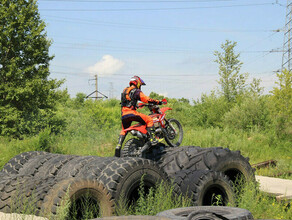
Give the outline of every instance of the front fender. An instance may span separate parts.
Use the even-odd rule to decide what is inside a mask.
[[[159,110],[163,113],[164,113],[168,110],[172,110],[172,108],[168,107],[164,107]]]

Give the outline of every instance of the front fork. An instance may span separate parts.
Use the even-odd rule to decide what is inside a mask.
[[[165,126],[165,129],[164,127],[165,132],[165,136],[166,134],[168,138],[170,135],[170,137],[174,135],[175,137],[177,135],[177,131],[176,130],[172,125],[173,124],[170,124],[165,118],[165,122],[166,126],[169,126],[174,133],[175,134],[170,133],[169,135],[168,132]]]

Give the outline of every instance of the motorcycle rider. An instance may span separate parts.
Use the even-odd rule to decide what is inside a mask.
[[[142,79],[138,76],[133,76],[130,80],[129,85],[131,86],[125,88],[121,96],[122,118],[122,130],[119,137],[118,144],[116,147],[115,154],[116,157],[120,157],[120,155],[122,144],[126,136],[124,130],[131,126],[132,121],[136,121],[142,124],[146,125],[147,130],[150,136],[150,141],[151,145],[155,145],[159,142],[155,137],[155,129],[153,123],[153,119],[149,116],[136,111],[137,107],[137,101],[141,101],[145,103],[162,104],[162,102],[158,100],[152,99],[145,95],[141,90],[141,85],[146,85]]]

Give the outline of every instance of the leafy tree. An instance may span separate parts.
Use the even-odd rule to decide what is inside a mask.
[[[264,88],[260,86],[261,80],[262,79],[259,79],[253,78],[253,80],[250,84],[249,91],[253,94],[257,95],[261,95],[263,92]]]
[[[273,88],[272,93],[273,94],[271,98],[274,105],[274,113],[276,117],[278,129],[279,134],[280,133],[287,133],[291,135],[292,133],[292,73],[285,69],[281,73],[277,73],[278,81],[275,83],[279,86]]]
[[[86,98],[86,94],[82,93],[78,93],[77,92],[76,97],[74,100],[75,107],[79,108],[83,106]]]
[[[237,129],[250,130],[254,128],[265,130],[268,126],[270,122],[269,114],[270,115],[266,96],[260,96],[251,94],[246,94],[241,103],[234,105],[234,107],[230,109],[230,111],[225,114],[223,118],[223,122],[225,127]]]
[[[151,92],[149,96],[149,97],[154,99],[161,100],[164,98],[166,98],[162,95],[157,94],[159,93]]]
[[[221,87],[221,92],[229,103],[235,101],[237,95],[242,94],[245,90],[247,74],[239,74],[240,70],[243,63],[239,59],[240,54],[235,53],[234,49],[237,44],[238,43],[227,40],[221,46],[222,52],[217,51],[213,52],[217,59],[214,61],[219,64],[219,72],[220,78],[219,83]]]
[[[196,117],[195,117],[197,121],[196,124],[200,126],[207,127],[222,127],[222,119],[226,113],[231,108],[231,104],[223,97],[225,96],[219,96],[215,94],[215,91],[212,91],[210,95],[202,94],[200,99],[196,101],[194,101],[194,108],[196,113]]]
[[[180,101],[178,102],[185,104],[189,104],[190,103],[189,99],[187,99],[183,97],[177,100]]]
[[[59,97],[56,89],[60,86],[62,82],[57,80],[49,79],[49,62],[54,58],[48,54],[51,43],[47,38],[45,30],[45,24],[40,18],[36,1],[32,0],[1,0],[0,5],[0,117],[0,135],[9,135],[18,137],[24,134],[29,134],[36,133],[48,125],[53,126],[54,120],[54,106]]]

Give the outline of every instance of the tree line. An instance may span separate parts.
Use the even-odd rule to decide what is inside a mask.
[[[66,124],[63,118],[58,116],[58,104],[67,102],[70,98],[66,91],[59,90],[63,81],[50,78],[49,64],[53,57],[49,55],[49,48],[52,42],[47,37],[45,24],[40,18],[36,1],[32,0],[1,0],[0,7],[0,136],[6,136],[14,138],[20,138],[25,135],[34,135],[49,127],[55,133],[60,132]],[[218,127],[223,128],[228,127],[246,130],[252,129],[269,130],[275,132],[278,137],[292,137],[292,73],[286,70],[277,73],[276,87],[268,94],[264,94],[259,79],[253,79],[248,83],[248,73],[241,73],[241,68],[243,64],[240,60],[240,54],[235,52],[236,42],[227,40],[221,46],[221,51],[214,51],[215,60],[219,68],[218,73],[220,77],[218,81],[219,88],[213,90],[208,94],[202,94],[200,99],[196,100],[191,105],[189,100],[182,98],[177,100],[173,99],[170,103],[176,106],[175,114],[184,117],[187,110],[192,116],[191,123],[204,127]],[[75,107],[81,107],[85,97],[81,92],[73,100]],[[151,97],[159,97],[154,92]]]

